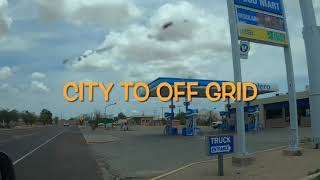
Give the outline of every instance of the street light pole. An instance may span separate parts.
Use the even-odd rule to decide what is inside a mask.
[[[310,110],[311,124],[313,140],[317,148],[319,148],[320,140],[320,109],[316,109],[320,107],[320,73],[318,68],[320,67],[320,60],[319,62],[320,53],[319,49],[320,45],[320,27],[317,25],[314,8],[313,7],[312,0],[300,0],[300,5],[304,27],[303,28],[303,37],[305,42],[305,46],[307,62],[309,78],[310,96],[309,94]]]
[[[105,106],[105,119],[107,115],[107,107],[109,107],[117,104],[118,103],[113,103]]]

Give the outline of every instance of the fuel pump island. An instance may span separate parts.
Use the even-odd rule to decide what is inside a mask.
[[[215,80],[193,79],[180,78],[164,77],[160,77],[148,84],[150,91],[149,97],[157,97],[157,91],[156,93],[157,86],[161,83],[167,83],[173,86],[177,82],[181,83],[182,82],[188,83],[189,82],[198,82],[198,86],[194,87],[192,90],[197,92],[197,95],[193,96],[193,98],[207,98],[206,93],[206,88],[210,82],[215,82],[221,85],[224,82],[232,82],[230,81]],[[190,108],[191,102],[187,101],[187,86],[180,86],[178,90],[184,92],[182,98],[186,98],[183,104],[185,106],[186,120],[186,125],[181,129],[181,134],[185,136],[193,136],[199,134],[200,128],[197,126],[196,117],[198,113],[198,109],[194,109]],[[173,98],[170,100],[171,104],[169,105],[170,111],[165,113],[166,125],[164,131],[164,135],[177,135],[179,131],[174,125],[174,118],[175,116],[174,111],[175,107],[174,103]],[[263,94],[274,92],[278,92],[278,86],[273,84],[259,83],[255,83],[257,87],[257,91],[258,95]],[[169,94],[169,91],[166,87],[161,89],[161,95],[166,98]],[[214,87],[210,89],[210,94],[217,92],[217,89]],[[253,93],[251,89],[247,89],[247,94],[250,95]],[[145,92],[142,90],[139,94],[143,96]]]

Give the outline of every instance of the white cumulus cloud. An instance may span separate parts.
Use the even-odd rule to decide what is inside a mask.
[[[40,12],[40,16],[48,20],[63,20],[79,25],[96,25],[107,29],[111,28],[115,28],[127,24],[131,20],[139,17],[142,13],[135,5],[132,1],[124,0],[60,0],[34,0]]]
[[[11,77],[12,75],[13,77],[14,71],[12,70],[13,69],[7,66],[3,66],[5,67],[0,67],[0,80],[5,80]]]
[[[46,74],[39,72],[33,72],[31,75],[32,79],[46,79],[47,75],[46,77]]]
[[[6,12],[7,12],[7,8],[8,4],[7,0],[0,0],[0,39],[7,33],[9,29],[12,22],[12,19],[8,16]]]
[[[8,83],[2,83],[0,86],[0,90],[3,91],[3,90],[7,90],[9,86]]]
[[[49,92],[50,90],[46,84],[40,81],[37,81],[35,80],[31,82],[31,89],[36,92]]]
[[[4,83],[0,84],[0,92],[2,92],[9,93],[7,92],[14,93],[18,93],[19,91],[19,89],[10,85],[7,83]]]
[[[227,22],[223,17],[207,13],[202,9],[194,6],[189,2],[182,1],[178,2],[165,4],[156,11],[145,25],[139,25],[135,24],[131,25],[124,31],[113,31],[108,34],[102,44],[95,51],[87,51],[82,56],[71,63],[71,68],[76,70],[109,69],[124,72],[128,72],[128,76],[135,78],[143,77],[148,79],[157,76],[167,76],[174,75],[194,77],[207,77],[208,64],[215,62],[220,62],[227,57],[230,51],[229,42],[229,34]],[[202,71],[197,71],[197,69],[202,69]],[[145,77],[146,74],[151,77]]]

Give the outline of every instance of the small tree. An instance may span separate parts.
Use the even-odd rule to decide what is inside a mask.
[[[175,119],[180,120],[180,124],[183,125],[187,124],[186,123],[186,114],[183,112],[181,112],[177,114],[175,118]]]
[[[52,118],[52,114],[49,110],[45,109],[43,109],[40,114],[40,120],[43,124],[44,125],[48,124],[52,124],[53,119]]]
[[[102,116],[100,112],[101,111],[96,111],[95,114],[95,120],[98,120],[102,118]]]
[[[9,111],[7,109],[4,109],[0,110],[0,119],[1,123],[4,122],[5,123],[4,126],[7,126],[9,122],[9,118],[8,120],[9,115]]]
[[[58,124],[59,120],[59,119],[56,115],[53,120],[56,125]]]
[[[126,115],[122,112],[121,111],[118,115],[118,119],[126,119]]]
[[[37,118],[37,116],[33,113],[31,113],[27,111],[21,113],[21,117],[26,125],[31,125],[31,126],[36,122]]]
[[[18,121],[19,117],[19,115],[18,111],[14,110],[8,111],[10,110],[4,109],[0,111],[0,120],[4,122],[5,122],[5,126],[8,128],[12,127],[13,125],[10,124],[10,123]]]

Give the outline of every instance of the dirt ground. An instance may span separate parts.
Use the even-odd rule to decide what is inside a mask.
[[[303,152],[303,156],[284,156],[281,150],[272,151],[255,154],[254,157],[256,158],[255,162],[251,165],[246,167],[238,167],[232,166],[231,158],[225,159],[224,170],[225,176],[221,177],[217,176],[217,161],[214,160],[209,162],[201,163],[190,166],[172,174],[165,177],[159,179],[173,180],[174,179],[181,179],[185,180],[192,179],[200,179],[204,180],[208,179],[215,179],[242,180],[274,180],[278,179],[285,180],[291,180],[300,179],[305,177],[311,172],[320,169],[320,150],[316,150],[311,148],[310,146],[304,145],[302,150]]]

